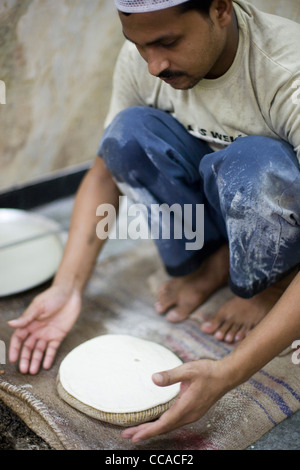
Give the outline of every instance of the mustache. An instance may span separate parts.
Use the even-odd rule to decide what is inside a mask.
[[[179,71],[175,71],[165,70],[166,71],[162,71],[157,77],[163,79],[169,79],[181,77],[185,75],[184,73]]]

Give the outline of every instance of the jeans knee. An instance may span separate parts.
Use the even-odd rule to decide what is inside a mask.
[[[197,164],[203,148],[199,148],[199,141],[188,133],[184,126],[167,112],[146,106],[135,106],[122,111],[116,116],[104,133],[97,153],[105,160],[106,165],[113,175],[126,176],[130,171],[138,180],[141,175],[151,171],[153,177],[160,172],[171,178],[183,178],[192,182],[199,179]]]
[[[293,148],[289,143],[269,137],[255,135],[239,138],[224,150],[224,159],[225,167],[233,165],[238,170],[250,172],[250,175],[266,173],[278,174],[280,176],[285,171],[295,171],[295,166],[299,167],[296,155]]]
[[[205,157],[200,164],[200,172],[207,176],[213,177],[219,182],[233,182],[234,186],[239,185],[251,184],[263,186],[267,184],[273,185],[273,180],[281,180],[285,183],[291,184],[299,175],[299,164],[295,152],[291,145],[285,142],[271,138],[262,136],[249,136],[247,137],[239,138],[226,148]]]
[[[300,175],[298,162],[293,147],[283,141],[261,136],[251,136],[238,139],[226,148],[205,157],[202,161],[200,167],[208,191],[215,187],[214,197],[219,199],[223,214],[243,219],[248,211],[262,213],[265,217],[272,218],[274,214],[284,216],[287,220],[289,211],[293,211],[294,217],[298,220],[300,197]]]
[[[137,137],[143,133],[144,124],[144,118],[149,108],[140,106],[128,108],[117,114],[111,123],[104,132],[99,146],[98,153],[104,160],[107,167],[113,175],[121,177],[129,172],[140,164],[143,157],[143,152]]]

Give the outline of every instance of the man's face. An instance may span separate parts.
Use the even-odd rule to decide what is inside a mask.
[[[126,15],[119,13],[125,37],[136,45],[138,51],[148,65],[149,73],[160,78],[176,89],[188,89],[194,87],[202,78],[216,78],[214,71],[221,58],[226,42],[226,30],[219,26],[213,15],[207,17],[195,10],[182,13],[177,7],[173,7],[154,12]]]

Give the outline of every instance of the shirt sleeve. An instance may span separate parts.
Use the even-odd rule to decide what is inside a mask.
[[[293,76],[278,90],[271,105],[270,116],[273,128],[280,138],[290,143],[294,148],[300,164],[300,73]]]
[[[122,47],[115,66],[113,78],[113,83],[112,94],[108,113],[105,120],[104,127],[108,127],[116,115],[123,110],[129,107],[136,106],[142,106],[146,104],[139,92],[139,87],[137,82],[135,70],[136,70],[136,59],[135,57],[136,53],[135,46],[126,41]]]

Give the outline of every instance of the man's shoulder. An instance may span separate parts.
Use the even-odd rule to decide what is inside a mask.
[[[299,52],[300,36],[300,24],[287,18],[265,12],[249,3],[242,0],[235,0],[234,2],[240,23],[240,27],[246,29],[249,35],[249,41],[250,53],[252,56],[256,55],[260,61],[265,61],[270,68],[276,67],[281,69],[292,75],[300,70],[300,56]]]
[[[136,47],[134,44],[127,40],[126,40],[122,46],[120,51],[119,60],[121,60],[128,64],[128,66],[132,67],[136,67],[138,70],[142,65],[143,67],[141,68],[146,68],[146,64],[144,60],[143,60]]]

